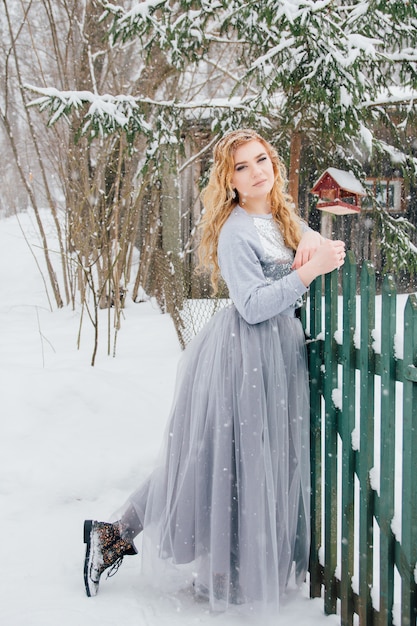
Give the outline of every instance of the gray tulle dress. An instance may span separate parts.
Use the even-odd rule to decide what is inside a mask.
[[[308,567],[310,478],[309,473],[309,401],[304,332],[295,311],[306,288],[291,267],[294,255],[284,244],[280,231],[271,216],[252,216],[237,206],[221,230],[218,250],[221,273],[228,286],[232,305],[219,311],[187,347],[180,362],[176,391],[161,458],[150,478],[128,499],[144,527],[143,546],[144,571],[153,575],[160,586],[165,580],[172,588],[189,585],[199,597],[207,598],[213,611],[223,611],[230,605],[244,605],[252,610],[259,606],[276,606],[292,575],[299,582],[303,581]]]

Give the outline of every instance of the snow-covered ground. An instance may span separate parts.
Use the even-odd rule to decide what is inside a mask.
[[[151,470],[159,448],[172,397],[177,363],[181,353],[172,322],[151,302],[135,304],[128,300],[115,358],[106,355],[106,319],[103,311],[101,348],[95,367],[91,367],[92,333],[88,320],[84,321],[80,351],[76,345],[80,314],[67,308],[50,312],[41,273],[33,259],[33,252],[43,263],[32,215],[22,214],[20,220],[31,250],[15,217],[0,220],[0,379],[1,401],[0,464],[0,623],[6,626],[148,626],[210,624],[232,626],[251,622],[235,614],[212,615],[204,603],[195,603],[190,593],[164,594],[149,585],[141,574],[140,557],[127,557],[116,576],[102,582],[98,596],[90,599],[85,596],[82,577],[83,554],[82,527],[84,518],[107,519]],[[300,592],[291,592],[275,622],[279,626],[339,624],[339,617],[324,615],[321,599],[309,600],[307,586]]]

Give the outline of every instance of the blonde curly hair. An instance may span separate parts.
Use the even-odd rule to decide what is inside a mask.
[[[211,269],[211,282],[215,293],[217,292],[220,273],[217,251],[220,231],[235,206],[239,204],[238,192],[232,186],[231,182],[234,172],[234,155],[238,147],[245,143],[255,140],[260,142],[264,147],[272,162],[275,180],[269,195],[269,201],[272,215],[281,230],[285,244],[295,251],[301,238],[301,232],[298,218],[293,207],[291,197],[285,193],[286,173],[284,164],[280,160],[276,151],[266,140],[253,130],[249,129],[240,129],[228,133],[215,145],[213,153],[213,164],[208,183],[201,195],[204,208],[204,212],[201,222],[202,235],[199,250],[200,267]]]

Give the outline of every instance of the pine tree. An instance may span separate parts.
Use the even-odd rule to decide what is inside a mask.
[[[186,86],[188,77],[214,66],[223,78],[225,96],[216,100],[209,92],[209,85],[196,91],[189,83],[187,97],[168,100],[118,95],[101,97],[91,93],[59,92],[53,89],[37,90],[41,96],[34,101],[42,110],[49,109],[49,124],[74,111],[83,115],[82,133],[92,139],[117,132],[126,134],[128,144],[132,147],[138,133],[147,139],[146,168],[151,161],[160,162],[160,148],[170,146],[177,151],[185,121],[191,116],[209,115],[215,136],[241,124],[266,130],[289,161],[289,182],[291,195],[297,202],[300,174],[306,178],[311,177],[311,164],[303,163],[303,154],[314,154],[314,169],[327,162],[331,153],[334,165],[352,170],[358,177],[363,176],[363,158],[395,158],[406,177],[415,177],[417,161],[407,147],[406,139],[416,114],[414,101],[417,85],[417,8],[414,2],[377,0],[353,1],[347,4],[338,0],[184,0],[174,3],[164,0],[144,0],[127,10],[110,2],[103,2],[103,19],[109,19],[109,35],[114,46],[137,38],[145,52],[160,49]],[[397,232],[404,243],[404,222],[397,222],[391,233]],[[417,265],[414,250],[409,245],[407,263]]]

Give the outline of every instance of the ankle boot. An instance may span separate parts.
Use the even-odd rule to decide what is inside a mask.
[[[86,552],[84,566],[84,580],[86,593],[89,597],[97,595],[101,575],[105,570],[109,568],[108,577],[116,573],[123,559],[124,555],[133,555],[138,553],[133,543],[122,538],[120,534],[119,523],[110,523],[87,520],[84,523],[84,542],[86,545]]]

